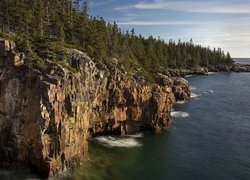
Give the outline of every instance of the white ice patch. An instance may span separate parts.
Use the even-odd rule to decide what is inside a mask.
[[[96,137],[95,140],[97,140],[97,141],[105,146],[110,147],[129,147],[127,148],[135,147],[139,147],[141,146],[141,142],[140,144],[136,139],[132,138],[123,138],[123,137],[121,138],[109,136],[99,136],[101,137]]]
[[[177,111],[172,111],[171,114],[172,117],[179,118],[184,118],[189,117],[189,114],[187,112]]]

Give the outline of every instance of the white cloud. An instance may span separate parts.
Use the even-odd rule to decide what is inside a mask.
[[[131,26],[135,27],[138,33],[137,29],[146,37],[151,34],[162,37],[166,40],[171,39],[178,40],[179,38],[187,42],[191,38],[197,43],[204,46],[217,47],[221,47],[225,52],[230,51],[233,57],[241,56],[242,57],[250,57],[250,0],[213,0],[207,1],[185,0],[172,1],[168,0],[145,0],[132,4],[128,4],[125,6],[117,7],[116,10],[123,15],[120,19],[116,20],[119,25]],[[184,14],[180,13],[182,12],[187,12]],[[186,17],[186,13],[190,13]],[[195,14],[197,13],[205,13],[203,14]],[[144,26],[149,26],[146,28],[142,27]],[[219,15],[215,13],[221,13]]]
[[[102,0],[98,2],[97,1],[93,2],[95,1],[91,1],[88,3],[90,7],[102,6],[105,5],[115,2],[115,0],[108,0],[102,1]]]
[[[250,14],[250,2],[247,2],[239,1],[236,3],[232,4],[225,1],[224,3],[221,1],[171,1],[167,2],[162,0],[156,0],[152,2],[148,2],[142,1],[135,4],[134,4],[118,7],[115,8],[116,11],[121,11],[134,9],[143,10],[172,10],[188,12],[203,13],[216,13],[237,14]]]
[[[122,5],[124,6],[115,7],[114,10],[117,11],[124,11],[132,9],[134,9],[134,5]]]
[[[117,23],[120,25],[146,25],[144,26],[149,25],[196,25],[200,24],[198,25],[205,24],[213,24],[214,22],[197,21],[184,21],[178,20],[180,21],[118,21]]]

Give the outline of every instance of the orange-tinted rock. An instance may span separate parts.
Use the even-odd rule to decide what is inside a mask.
[[[188,83],[183,80],[169,80],[173,85],[169,86],[166,84],[157,84],[151,85],[137,79],[127,77],[126,72],[111,64],[96,64],[84,53],[77,50],[68,50],[72,58],[72,62],[79,71],[74,74],[60,66],[51,66],[48,74],[40,71],[29,66],[24,65],[17,67],[0,68],[0,161],[6,164],[12,164],[18,162],[27,162],[33,170],[37,172],[41,177],[45,177],[52,176],[59,172],[77,165],[83,160],[88,148],[87,138],[91,135],[116,133],[120,135],[144,130],[152,130],[156,131],[168,128],[171,124],[170,112],[175,101],[175,96],[172,89],[177,93],[179,89],[186,92],[188,97]]]

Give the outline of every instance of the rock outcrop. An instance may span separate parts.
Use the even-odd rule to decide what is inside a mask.
[[[190,90],[188,81],[186,79],[178,77],[172,77],[172,78],[160,73],[158,73],[156,77],[156,82],[161,85],[163,86],[167,86],[172,88],[172,92],[174,93],[176,100],[176,101],[180,101],[189,99],[190,95],[191,95],[191,91]]]
[[[16,53],[15,50],[16,46],[14,42],[9,40],[1,39],[0,37],[0,66],[19,66],[23,64],[24,62],[24,57],[25,59],[24,53]]]
[[[164,74],[170,77],[182,76],[183,77],[187,75],[207,75],[208,73],[208,68],[202,67],[199,67],[195,68],[190,68],[184,69],[186,68],[176,69],[168,69],[164,70]]]
[[[248,64],[240,64],[236,63],[235,65],[234,63],[234,67],[233,65],[230,70],[236,72],[250,72],[250,65]]]
[[[12,49],[4,49],[0,54],[2,63],[0,67],[0,154],[1,168],[9,168],[22,163],[27,163],[36,172],[42,177],[52,176],[57,173],[78,164],[83,160],[88,148],[88,144],[87,140],[89,136],[103,134],[126,134],[136,132],[143,130],[151,130],[156,131],[169,128],[171,124],[171,119],[170,114],[172,107],[176,100],[175,95],[178,100],[188,99],[190,95],[189,86],[186,80],[180,78],[172,79],[166,76],[159,77],[159,83],[151,85],[143,81],[127,76],[126,70],[121,70],[114,65],[110,64],[98,64],[93,62],[86,54],[76,50],[68,50],[71,57],[71,66],[77,70],[77,72],[72,72],[59,65],[49,64],[45,72],[27,64],[19,64],[17,66],[7,62],[11,60]]]
[[[211,66],[209,67],[209,71],[214,72],[231,72],[229,71],[236,72],[250,72],[250,65],[248,64],[230,63],[232,64],[220,64],[215,66]]]

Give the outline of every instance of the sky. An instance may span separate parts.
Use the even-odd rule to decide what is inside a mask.
[[[134,28],[137,35],[141,34],[145,37],[152,35],[157,38],[159,37],[167,42],[170,38],[178,42],[179,38],[182,41],[190,41],[191,38],[194,43],[211,48],[218,47],[222,48],[225,52],[229,51],[232,57],[246,57],[250,58],[250,0],[88,0],[89,8],[89,14],[95,16],[99,15],[109,22],[116,22],[122,30],[130,30]]]

